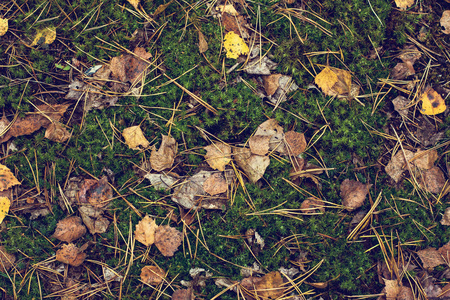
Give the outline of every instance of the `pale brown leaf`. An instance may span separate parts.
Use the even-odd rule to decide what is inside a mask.
[[[156,230],[158,226],[155,221],[150,217],[147,214],[136,226],[135,235],[135,239],[140,242],[146,246],[149,246],[153,244],[155,240],[155,236]]]
[[[87,255],[83,251],[83,250],[77,247],[73,244],[69,243],[70,244],[64,244],[61,249],[59,249],[56,253],[56,260],[63,263],[76,267],[80,266],[84,261]]]
[[[144,282],[151,285],[158,285],[163,282],[164,279],[166,275],[166,272],[161,268],[157,266],[144,266],[141,270],[140,279]]]
[[[156,171],[159,172],[165,169],[170,169],[174,162],[175,157],[177,153],[178,145],[175,139],[170,136],[162,135],[162,141],[159,149],[157,152],[154,148],[151,153],[150,160],[152,168]]]
[[[71,216],[59,221],[55,230],[55,232],[52,237],[65,242],[70,243],[75,240],[83,236],[87,232],[86,228],[83,224],[81,218],[77,216]]]
[[[150,144],[148,140],[145,137],[139,125],[135,126],[131,127],[125,128],[122,134],[125,140],[125,142],[129,147],[130,148],[134,150],[140,150],[140,146],[144,148],[144,149],[148,147]]]
[[[225,166],[231,161],[231,149],[230,145],[221,142],[217,142],[212,144],[205,147],[204,148],[207,152],[205,156],[205,159],[210,166],[212,168],[216,170],[223,171],[225,170]]]
[[[182,233],[177,230],[178,229],[173,228],[168,225],[160,226],[156,229],[155,238],[155,245],[165,257],[172,257],[177,250],[181,243],[183,239]]]
[[[371,184],[366,185],[358,181],[346,179],[341,183],[340,194],[343,199],[343,206],[348,210],[353,210],[362,206],[369,191]]]
[[[218,194],[225,193],[228,189],[228,185],[225,179],[221,173],[213,173],[203,184],[203,188],[205,192],[213,196]]]

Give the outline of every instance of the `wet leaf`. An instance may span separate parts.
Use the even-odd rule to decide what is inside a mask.
[[[150,160],[152,168],[156,171],[159,172],[165,169],[170,169],[174,162],[175,157],[177,153],[178,145],[175,139],[170,136],[162,135],[162,141],[159,149],[157,152],[154,148],[151,153]]]
[[[56,260],[63,263],[76,267],[80,266],[84,261],[87,255],[83,252],[84,250],[77,247],[74,244],[70,243],[68,244],[64,244],[61,249],[59,249],[56,253]]]
[[[13,186],[18,185],[20,185],[20,183],[14,175],[10,170],[9,168],[4,165],[0,164],[0,191],[3,191],[8,189]]]
[[[224,40],[224,47],[227,51],[226,56],[228,58],[238,59],[239,55],[243,55],[248,54],[249,50],[248,46],[240,36],[232,31],[230,31],[225,35]]]
[[[129,147],[130,148],[134,150],[140,150],[140,146],[144,148],[144,149],[148,147],[150,144],[148,140],[145,137],[139,125],[138,126],[134,126],[126,128],[124,130],[122,134],[125,140],[125,142]]]
[[[144,282],[151,285],[158,285],[163,282],[164,279],[166,275],[166,273],[164,270],[157,266],[144,266],[141,270],[140,279]]]
[[[160,226],[156,229],[155,238],[155,245],[165,257],[172,257],[177,250],[181,243],[183,239],[182,233],[177,230],[178,229],[173,228],[168,225]]]
[[[0,272],[6,273],[6,271],[10,269],[14,264],[16,260],[15,255],[11,254],[7,252],[4,246],[0,246]]]
[[[6,34],[8,30],[8,19],[0,18],[0,36],[2,36]]]
[[[10,205],[10,201],[8,197],[0,197],[0,224],[1,224],[6,216],[6,215],[9,211]]]
[[[52,237],[65,242],[70,243],[75,240],[85,235],[87,230],[83,224],[81,218],[77,216],[71,216],[59,221],[55,230],[55,232]]]
[[[205,156],[205,159],[210,166],[212,168],[216,170],[223,171],[225,170],[225,166],[231,161],[231,149],[230,145],[221,142],[217,142],[212,144],[205,147],[204,148],[207,152]]]
[[[433,88],[430,87],[422,94],[420,98],[422,102],[422,108],[420,112],[425,115],[434,115],[439,114],[445,111],[446,110],[446,106],[445,101],[441,96],[440,94],[436,92]]]
[[[36,35],[33,41],[30,46],[43,45],[48,45],[52,43],[53,43],[56,38],[56,29],[52,27],[48,27],[37,31]]]
[[[152,245],[155,241],[155,237],[156,229],[159,227],[156,224],[155,220],[148,216],[146,216],[136,225],[136,229],[134,233],[135,235],[135,239],[140,242],[146,246],[148,246]]]
[[[371,184],[366,185],[358,181],[346,179],[341,183],[340,194],[343,199],[343,206],[348,210],[353,210],[362,206],[369,191]]]
[[[203,184],[203,188],[205,192],[211,195],[215,195],[227,192],[228,188],[228,185],[225,179],[221,173],[213,173]]]

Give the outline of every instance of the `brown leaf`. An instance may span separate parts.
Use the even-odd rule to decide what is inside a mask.
[[[113,78],[116,78],[123,82],[128,82],[133,83],[142,79],[149,65],[145,60],[147,60],[153,56],[144,49],[145,48],[136,47],[134,51],[135,55],[129,54],[123,54],[118,57],[112,58],[110,62],[110,69],[112,73]]]
[[[90,206],[86,205],[82,205],[84,206],[79,207],[79,211],[84,223],[87,227],[92,235],[99,233],[105,233],[109,225],[109,221],[102,215],[103,209]]]
[[[93,206],[97,208],[103,208],[107,206],[112,199],[113,195],[113,191],[111,187],[108,182],[107,176],[103,176],[100,180],[85,179],[78,193],[78,197],[80,204],[88,204]]]
[[[326,212],[325,211],[324,203],[321,199],[314,197],[309,197],[302,202],[300,209],[301,212],[309,214],[314,214],[318,211],[322,213]]]
[[[251,154],[250,149],[246,148],[234,148],[233,151],[234,158],[237,164],[247,175],[251,182],[255,183],[262,178],[264,174],[266,169],[269,165],[270,161],[269,157]]]
[[[442,14],[442,16],[440,20],[440,25],[445,28],[441,31],[445,34],[450,34],[450,10],[445,10]]]
[[[431,247],[426,249],[418,251],[417,253],[421,260],[423,264],[423,268],[427,269],[431,268],[431,269],[437,266],[445,263],[445,262],[441,255],[436,248]]]
[[[250,277],[246,278],[241,281],[241,287],[244,293],[245,298],[249,300],[252,299],[277,299],[283,296],[283,294],[286,288],[283,285],[283,280],[281,275],[279,271],[275,271],[267,274],[262,277]]]
[[[284,131],[282,127],[278,123],[277,119],[268,119],[268,120],[259,125],[254,135],[257,136],[270,136],[269,146],[269,150],[274,150],[284,154],[288,153],[285,148],[283,140],[284,140]]]
[[[58,122],[59,123],[54,123],[50,124],[45,132],[45,138],[49,139],[55,142],[62,143],[68,140],[71,136],[71,134],[62,124]]]
[[[253,135],[249,140],[249,148],[250,146],[251,153],[258,155],[265,155],[269,152],[270,142],[271,136],[270,136]]]
[[[400,59],[404,62],[407,63],[407,62],[411,63],[411,65],[415,63],[420,58],[422,54],[421,53],[415,46],[411,45],[406,45],[402,50],[398,57]]]
[[[189,289],[178,289],[173,292],[171,300],[194,300],[195,298],[193,291],[190,287]]]
[[[81,217],[75,216],[71,216],[59,221],[55,230],[55,232],[52,237],[65,242],[70,243],[86,234],[86,227],[82,223]]]
[[[414,295],[411,288],[410,287],[402,286],[401,287],[399,294],[398,292],[397,299],[395,300],[410,300],[414,299]]]
[[[346,179],[341,183],[340,194],[343,199],[343,204],[347,210],[353,210],[362,206],[369,191],[371,184],[366,185],[358,181]]]
[[[221,173],[213,173],[203,184],[203,188],[205,192],[213,196],[219,194],[227,192],[228,188],[228,185],[225,179]]]
[[[289,131],[285,133],[286,148],[288,154],[293,156],[297,156],[305,151],[307,144],[306,140],[303,133],[299,133],[294,131]]]
[[[150,217],[147,215],[136,225],[136,229],[134,233],[135,235],[135,239],[140,242],[146,246],[149,246],[153,244],[155,240],[155,236],[156,230],[158,226],[155,221]]]
[[[442,225],[446,226],[450,226],[450,207],[447,207],[445,211],[443,217],[440,222]]]
[[[206,52],[208,49],[208,45],[206,40],[202,32],[200,31],[198,31],[199,41],[199,52],[202,53]]]
[[[15,255],[11,254],[7,252],[4,246],[0,246],[0,272],[6,273],[6,271],[10,269],[14,264],[16,260]]]
[[[401,63],[397,63],[397,64],[391,71],[391,77],[396,80],[401,80],[406,78],[411,75],[415,75],[415,71],[412,64],[409,62],[403,62]]]
[[[155,245],[165,257],[172,257],[177,250],[181,243],[183,238],[182,233],[177,230],[178,229],[173,228],[168,225],[160,226],[156,229],[155,238]]]
[[[222,15],[222,23],[224,27],[226,32],[228,32],[232,31],[237,34],[241,36],[243,39],[247,39],[250,35],[247,29],[248,26],[246,20],[242,15],[238,15],[234,16],[233,15],[226,12],[225,11]]]
[[[280,74],[272,74],[270,75],[262,76],[264,86],[267,96],[271,96],[275,93],[279,86],[279,79],[280,79],[282,75]]]
[[[406,150],[402,151],[401,148],[391,160],[385,168],[386,173],[396,182],[399,182],[401,178],[404,171],[408,169],[408,166],[407,161],[410,161],[413,157],[414,155],[412,151]],[[406,161],[405,159],[406,156]]]
[[[392,100],[393,106],[394,104],[394,109],[403,117],[407,117],[409,110],[408,106],[410,102],[408,99],[403,96],[397,96],[396,98]]]
[[[178,145],[176,141],[173,137],[162,135],[162,141],[159,149],[157,152],[154,148],[151,153],[150,160],[152,168],[156,171],[159,172],[165,169],[170,169],[174,162],[175,157],[177,153],[177,149]]]
[[[418,177],[418,181],[421,186],[426,190],[431,193],[438,194],[441,192],[445,185],[446,181],[444,173],[442,172],[440,168],[435,166],[436,167],[430,168],[432,169],[422,171]]]
[[[157,266],[145,266],[141,269],[141,273],[140,276],[142,281],[148,284],[153,285],[158,285],[164,281],[162,280],[166,277],[166,272],[161,268]]]
[[[205,156],[205,159],[210,166],[212,168],[216,170],[223,171],[225,170],[225,166],[231,161],[231,149],[230,145],[221,142],[217,142],[212,144],[205,147],[204,148],[207,152]]]
[[[414,157],[411,162],[417,167],[420,169],[424,170],[428,170],[432,168],[433,168],[435,162],[438,158],[438,154],[437,150],[433,149],[429,149],[431,150],[417,150],[416,155],[415,153]]]
[[[84,107],[84,111],[87,112],[94,108],[98,109],[102,109],[106,107],[116,105],[118,98],[116,95],[108,95],[103,91],[93,85],[87,84],[76,79],[69,84],[69,92],[66,94],[65,99],[75,100],[77,101],[81,100],[85,100]],[[96,80],[93,82],[97,83],[98,81]],[[113,85],[118,83],[114,82]],[[99,84],[100,87],[102,84]]]
[[[70,244],[64,244],[61,249],[59,249],[56,253],[56,260],[63,263],[76,267],[80,266],[84,261],[86,257],[86,253],[83,252],[83,250],[77,247],[73,244],[69,243]]]
[[[139,125],[135,126],[131,127],[125,128],[122,134],[125,140],[125,142],[129,147],[130,148],[134,150],[140,150],[140,146],[144,147],[142,148],[147,148],[150,144],[148,140],[145,137]]]
[[[9,168],[4,165],[0,164],[0,192],[8,189],[13,186],[21,184],[10,170]]]
[[[386,300],[396,300],[399,293],[400,293],[401,289],[401,284],[400,286],[398,280],[390,280],[384,279],[385,286]]]

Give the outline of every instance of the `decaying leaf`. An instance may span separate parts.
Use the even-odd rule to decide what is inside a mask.
[[[284,131],[282,127],[278,123],[277,119],[268,119],[268,120],[259,125],[254,135],[255,136],[270,136],[269,145],[269,150],[274,150],[282,154],[287,154],[286,148],[284,144]]]
[[[272,95],[268,96],[268,98],[272,103],[277,104],[285,102],[287,99],[287,94],[291,92],[295,91],[299,88],[292,79],[292,77],[290,76],[282,75],[278,80],[278,87]]]
[[[157,266],[144,266],[141,270],[141,272],[140,277],[143,282],[152,285],[158,285],[163,282],[164,279],[166,275],[166,272],[161,268]]]
[[[403,150],[399,150],[396,154],[391,160],[385,168],[386,173],[396,182],[399,182],[401,178],[404,171],[408,169],[408,166],[407,161],[410,161],[414,156],[413,152],[412,152],[408,150],[401,151]]]
[[[288,154],[292,156],[297,156],[302,153],[306,150],[307,143],[304,134],[293,131],[289,131],[285,133],[285,135],[286,149]]]
[[[436,248],[431,247],[426,249],[418,251],[417,253],[419,256],[423,264],[423,268],[427,269],[431,268],[431,269],[437,266],[445,263],[445,261],[442,257],[442,256],[438,251]]]
[[[324,94],[329,96],[346,95],[350,94],[351,88],[351,75],[348,71],[340,69],[325,67],[315,78],[315,82],[322,90]]]
[[[202,32],[200,31],[198,31],[199,41],[199,52],[202,53],[206,52],[208,49],[208,44]]]
[[[128,0],[129,3],[136,9],[138,9],[138,7],[140,0]]]
[[[433,167],[435,162],[438,158],[438,154],[437,150],[433,149],[429,149],[431,150],[417,150],[416,155],[415,153],[414,157],[411,162],[417,167],[420,169],[427,170],[432,168]]]
[[[270,163],[270,157],[252,154],[250,149],[246,148],[234,148],[233,151],[234,158],[237,164],[247,175],[251,182],[255,183],[262,178],[264,174],[266,169]]]
[[[324,203],[321,199],[314,197],[309,197],[302,202],[300,209],[300,211],[304,213],[311,214],[317,213],[318,210],[320,213],[324,213],[325,211]]]
[[[125,140],[125,142],[129,147],[130,148],[134,150],[140,150],[139,146],[141,146],[145,149],[146,148],[150,145],[149,141],[146,139],[139,125],[135,126],[131,127],[125,128],[122,134]]]
[[[267,274],[262,277],[253,277],[244,278],[241,282],[241,288],[244,292],[245,298],[249,300],[252,299],[277,299],[283,296],[283,294],[286,288],[283,285],[283,279],[279,271],[275,271]]]
[[[9,168],[4,165],[0,164],[0,191],[3,191],[8,189],[13,186],[18,185],[20,185],[20,183],[14,175],[10,170]]]
[[[10,269],[14,264],[16,260],[15,255],[11,254],[7,252],[4,246],[0,246],[0,272],[6,273],[6,271]]]
[[[104,80],[102,81],[95,80],[95,83],[100,87],[96,87],[93,85],[87,84],[75,78],[68,86],[70,91],[66,94],[65,99],[74,100],[85,100],[83,108],[87,112],[93,109],[103,109],[103,108],[116,105],[119,98],[115,95],[111,95],[106,93],[99,88],[104,84]],[[112,84],[118,84],[117,82]],[[96,79],[98,77],[93,77]]]
[[[78,196],[79,203],[82,205],[91,205],[97,208],[105,208],[109,203],[112,199],[113,195],[113,191],[111,186],[109,185],[107,176],[103,176],[100,180],[85,179],[79,191]]]
[[[450,207],[447,207],[445,211],[443,217],[440,222],[442,225],[446,226],[450,226]]]
[[[403,117],[407,117],[409,110],[408,106],[410,101],[406,98],[403,96],[397,96],[396,98],[392,100],[393,106],[394,104],[394,109]]]
[[[281,78],[282,74],[272,74],[270,75],[262,76],[264,86],[267,96],[271,96],[275,93],[279,86],[279,79]]]
[[[150,64],[145,61],[153,56],[144,49],[137,46],[133,52],[136,55],[128,54],[123,54],[117,57],[112,58],[110,62],[110,68],[113,78],[116,78],[125,83],[126,82],[134,83],[141,80]]]
[[[84,205],[79,207],[79,211],[84,223],[89,230],[92,235],[99,233],[105,233],[109,225],[109,221],[103,216],[103,209],[93,207],[88,205]]]
[[[438,194],[441,192],[445,185],[446,181],[444,173],[443,173],[439,167],[436,166],[428,170],[424,170],[417,175],[416,176],[420,185],[427,191],[431,193]]]
[[[165,257],[172,257],[177,250],[181,243],[183,239],[183,235],[177,229],[173,228],[168,225],[160,226],[156,229],[155,238],[155,245]]]
[[[45,138],[47,138],[55,142],[62,143],[66,141],[71,137],[71,133],[64,127],[64,125],[58,122],[59,123],[53,123],[48,126],[45,132]]]
[[[415,1],[416,0],[395,0],[395,2],[398,8],[405,10],[411,6],[414,5]]]
[[[388,280],[383,278],[385,284],[385,288],[386,300],[396,300],[398,295],[399,294],[401,290],[401,286],[398,281],[399,280]]]
[[[194,300],[195,298],[192,288],[188,288],[190,289],[178,289],[173,292],[171,300]]]
[[[222,13],[222,23],[226,32],[233,32],[237,33],[244,39],[246,39],[250,37],[250,35],[247,29],[248,25],[244,16],[240,15],[233,15],[226,12]]]
[[[143,177],[149,180],[153,187],[157,190],[164,190],[172,188],[172,187],[177,181],[177,179],[171,176],[163,174],[152,173],[148,173]]]
[[[362,206],[371,186],[371,184],[366,185],[358,181],[346,179],[341,183],[340,194],[343,199],[343,206],[348,210],[353,210]]]
[[[442,14],[442,16],[440,20],[440,25],[445,28],[441,31],[445,34],[450,34],[450,10],[445,10]],[[0,37],[1,35],[1,25],[0,27]]]
[[[216,170],[223,171],[225,170],[225,166],[231,161],[231,149],[230,145],[221,142],[217,142],[212,144],[205,147],[204,148],[207,152],[205,156],[205,159],[210,166],[212,168]]]
[[[83,224],[81,218],[77,216],[71,216],[59,221],[55,230],[55,232],[52,237],[65,242],[70,243],[75,240],[83,236],[87,232],[86,228]]]
[[[157,152],[154,148],[151,153],[150,160],[152,168],[156,171],[159,172],[165,169],[170,169],[174,162],[175,157],[177,153],[178,145],[175,139],[170,136],[162,135],[162,141],[159,149]]]
[[[274,62],[266,56],[261,57],[257,57],[249,61],[242,71],[246,72],[247,74],[260,75],[270,75],[272,70],[275,70],[278,64]]]
[[[205,192],[213,196],[219,194],[224,193],[228,190],[228,186],[227,182],[221,173],[213,173],[203,184],[203,188]]]
[[[224,47],[227,51],[226,56],[228,58],[238,59],[239,55],[243,55],[248,54],[249,50],[249,49],[247,45],[243,39],[237,34],[232,31],[230,31],[225,35],[224,40]]]
[[[10,205],[10,201],[8,197],[0,197],[0,224],[1,224],[6,216],[6,215],[9,211]]]
[[[74,244],[70,243],[68,244],[64,244],[61,249],[59,249],[56,253],[56,260],[63,263],[76,267],[80,266],[84,261],[87,255],[83,251],[86,249],[82,249],[85,247],[77,248]]]
[[[446,106],[445,101],[440,94],[436,92],[433,88],[429,87],[421,96],[420,99],[422,102],[422,108],[420,112],[425,115],[434,115],[439,114],[445,111],[447,107]]]
[[[0,18],[0,36],[1,36],[5,35],[8,30],[8,19],[4,18]]]
[[[411,62],[403,62],[401,63],[397,63],[395,67],[392,69],[390,73],[392,78],[396,80],[402,80],[410,76],[415,74],[415,71],[413,66]]]
[[[252,153],[258,155],[266,155],[269,151],[269,144],[271,137],[272,136],[253,135],[249,140],[249,145],[251,152]]]
[[[156,224],[155,220],[148,216],[146,216],[136,225],[136,229],[134,233],[135,235],[135,239],[140,242],[146,246],[148,246],[152,245],[155,241],[155,235],[156,229],[159,227]]]
[[[45,28],[37,31],[36,35],[33,41],[30,46],[43,45],[48,45],[52,43],[53,43],[56,38],[56,29],[52,27],[47,27]]]

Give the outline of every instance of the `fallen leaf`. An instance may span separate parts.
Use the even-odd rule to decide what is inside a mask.
[[[450,10],[445,10],[442,14],[442,16],[440,20],[440,25],[445,28],[441,31],[445,34],[450,34]],[[1,27],[0,29],[0,37],[1,35]]]
[[[9,168],[4,165],[0,164],[0,191],[3,191],[8,189],[13,186],[18,185],[20,185],[20,183],[14,175],[10,170]]]
[[[205,147],[204,148],[207,152],[205,156],[205,160],[206,160],[210,167],[216,170],[223,171],[225,170],[225,166],[231,161],[231,149],[230,145],[221,142],[217,142],[212,144]]]
[[[441,96],[440,94],[436,92],[433,88],[430,87],[421,95],[420,99],[422,102],[422,108],[420,112],[425,115],[434,115],[439,114],[445,111],[446,110],[446,106],[445,101]]]
[[[404,171],[408,169],[408,166],[407,161],[410,161],[414,156],[413,152],[412,152],[408,150],[401,151],[403,150],[399,150],[396,154],[391,160],[385,168],[386,173],[396,182],[399,182],[401,178]],[[406,161],[405,159],[406,156]]]
[[[33,41],[30,46],[43,45],[48,45],[52,43],[53,43],[56,38],[56,29],[52,27],[47,27],[45,28],[37,31],[36,35]]]
[[[282,75],[279,79],[278,82],[278,87],[273,95],[268,96],[269,100],[274,104],[278,104],[287,101],[287,97],[286,95],[291,92],[296,91],[299,87],[293,81],[291,76]]]
[[[249,50],[248,46],[240,36],[232,31],[230,31],[225,35],[224,40],[224,47],[227,51],[226,56],[228,58],[238,59],[239,55],[243,55],[248,54]]]
[[[45,132],[45,138],[49,139],[55,142],[62,143],[66,141],[71,137],[71,133],[64,127],[64,125],[58,122],[59,123],[53,123],[48,126]]]
[[[402,49],[402,50],[398,56],[398,58],[402,60],[405,63],[411,63],[412,66],[422,55],[422,53],[413,45],[405,45],[404,49]]]
[[[195,298],[193,291],[190,287],[189,289],[178,289],[173,292],[171,300],[194,300]]]
[[[116,105],[119,98],[115,95],[111,95],[106,93],[98,88],[92,85],[86,84],[82,82],[75,78],[69,85],[69,92],[66,94],[65,99],[74,100],[85,100],[83,108],[86,113],[92,109],[103,109],[103,108]],[[101,87],[104,83],[104,81],[99,82],[98,80],[93,80]],[[117,84],[115,81],[113,84]]]
[[[109,225],[109,221],[103,216],[103,209],[85,205],[80,207],[79,206],[79,211],[84,223],[89,230],[89,232],[93,235],[97,233],[101,234],[106,232]]]
[[[385,287],[386,300],[396,300],[399,293],[400,293],[401,289],[401,284],[400,286],[398,280],[389,280],[382,278],[384,279]]]
[[[183,239],[183,235],[177,229],[173,228],[168,225],[160,226],[156,229],[155,238],[155,245],[165,257],[172,257],[177,250],[181,243]]]
[[[279,65],[278,64],[274,62],[266,56],[261,57],[263,58],[257,57],[249,61],[243,69],[243,71],[247,73],[247,74],[258,75],[271,75],[271,71],[277,69],[275,68]]]
[[[341,69],[331,68],[327,66],[315,77],[315,82],[322,90],[324,94],[329,96],[346,95],[350,94],[351,88],[351,76],[350,72]]]
[[[78,195],[79,204],[84,205],[88,204],[97,208],[105,208],[109,203],[112,199],[113,195],[113,191],[111,186],[109,185],[107,176],[104,176],[99,180],[86,179],[83,184],[80,188]]]
[[[9,211],[10,205],[10,201],[8,197],[0,197],[0,224],[1,224],[6,216],[6,215]]]
[[[226,12],[222,14],[222,20],[221,20],[225,30],[225,32],[234,32],[238,34],[244,39],[246,39],[250,37],[250,35],[247,29],[248,25],[244,16],[240,15],[233,15],[229,13]]]
[[[234,16],[238,16],[239,14],[232,4],[229,4],[225,5],[218,5],[215,9],[221,13],[227,13]]]
[[[419,184],[427,191],[431,193],[438,194],[441,192],[445,185],[446,181],[444,173],[443,173],[439,167],[436,166],[432,168],[431,169],[420,172],[420,175],[416,176],[418,179]]]
[[[303,133],[299,133],[294,131],[289,131],[285,133],[285,138],[287,153],[292,156],[297,156],[302,153],[306,150],[307,143]]]
[[[353,210],[362,206],[369,191],[369,188],[373,185],[369,184],[367,185],[358,181],[346,179],[341,183],[340,194],[343,199],[343,206],[348,210]]]
[[[272,136],[254,135],[249,139],[249,148],[250,146],[251,153],[258,155],[266,155],[269,151],[269,145],[271,137]]]
[[[443,217],[440,222],[442,225],[446,226],[450,226],[450,207],[447,207],[445,211]]]
[[[441,255],[436,248],[431,247],[426,249],[418,251],[417,253],[421,260],[423,264],[423,268],[426,269],[433,268],[437,266],[445,263],[445,262]]]
[[[4,246],[0,246],[0,272],[6,273],[6,271],[10,269],[14,264],[16,260],[15,255],[11,254],[7,252]]]
[[[141,270],[141,272],[140,277],[143,282],[152,285],[158,285],[163,282],[164,279],[166,275],[166,272],[161,268],[157,266],[144,266]]]
[[[164,190],[172,188],[172,187],[177,181],[177,179],[171,176],[163,174],[149,173],[147,173],[144,177],[144,178],[148,179],[153,187],[157,190]]]
[[[401,286],[400,292],[398,293],[397,298],[396,300],[409,300],[414,299],[414,295],[411,288],[405,286]]]
[[[435,161],[438,159],[438,154],[437,150],[433,149],[429,149],[431,150],[418,150],[411,161],[414,165],[420,169],[426,170],[431,169],[434,165]]]
[[[146,148],[150,145],[149,141],[146,139],[139,125],[135,126],[131,127],[125,128],[122,134],[125,140],[125,142],[129,147],[130,148],[134,150],[140,150],[139,146],[141,146],[145,149]]]
[[[148,247],[148,246],[152,245],[155,241],[155,233],[158,226],[155,221],[150,217],[147,215],[136,225],[136,229],[134,233],[135,235],[135,239],[143,244]]]
[[[138,9],[138,7],[140,0],[126,0],[136,9]]]
[[[174,0],[169,1],[168,3],[159,5],[153,14],[153,18],[154,18],[165,11],[167,8]]]
[[[415,74],[415,71],[413,66],[412,63],[408,62],[404,62],[400,63],[397,63],[395,67],[391,70],[390,75],[393,79],[398,80],[402,80],[410,76]]]
[[[199,41],[199,52],[202,53],[206,52],[208,49],[208,45],[206,40],[202,32],[200,31],[198,31]]]
[[[304,213],[310,214],[314,214],[318,211],[322,213],[326,212],[325,211],[324,203],[321,199],[314,197],[309,197],[303,201],[300,207],[300,211]]]
[[[0,18],[0,36],[2,36],[6,34],[8,30],[8,19]]]
[[[87,255],[82,251],[85,251],[77,247],[74,244],[70,243],[68,244],[64,244],[61,249],[59,249],[56,253],[56,260],[63,263],[76,267],[80,266],[84,261]]]
[[[241,148],[235,147],[233,151],[234,158],[237,164],[247,175],[251,182],[256,183],[260,179],[261,179],[264,174],[266,169],[270,163],[269,157],[265,156],[258,155],[252,154],[250,149],[246,148]]]
[[[267,96],[271,96],[275,93],[279,86],[279,79],[281,78],[282,74],[272,74],[270,75],[262,76],[264,86]]]
[[[403,117],[407,117],[409,110],[408,106],[410,102],[408,99],[403,96],[397,96],[396,98],[392,100],[393,106],[394,104],[394,109]]]
[[[151,153],[150,160],[152,168],[156,171],[159,172],[165,169],[169,169],[172,167],[177,151],[178,144],[174,138],[170,136],[162,135],[162,141],[159,149],[157,152],[154,148]]]
[[[241,282],[241,287],[244,293],[245,299],[277,299],[282,297],[286,288],[283,285],[283,279],[279,271],[275,271],[267,274],[262,277],[253,277],[244,278]]]
[[[213,173],[203,184],[203,188],[205,192],[213,196],[219,194],[227,192],[228,188],[228,185],[225,179],[221,173]]]
[[[70,243],[86,234],[86,228],[83,224],[81,218],[77,216],[71,216],[59,221],[52,237],[65,242]]]
[[[416,0],[395,0],[395,2],[398,8],[405,10],[411,6],[414,5],[415,1]]]
[[[274,150],[280,152],[278,153],[287,154],[284,144],[284,131],[282,127],[278,123],[277,119],[268,119],[268,120],[259,125],[254,135],[255,136],[270,136],[269,146],[269,150]]]
[[[111,73],[113,77],[118,79],[123,82],[129,82],[133,84],[136,82],[141,80],[145,74],[149,66],[149,63],[145,61],[153,56],[144,49],[140,47],[136,47],[134,51],[135,55],[129,54],[123,54],[117,57],[112,58],[110,62],[110,67]]]

